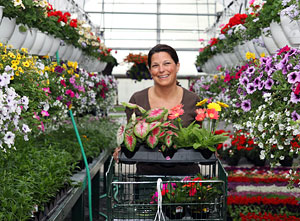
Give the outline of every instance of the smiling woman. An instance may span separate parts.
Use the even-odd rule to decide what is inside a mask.
[[[153,86],[134,93],[130,99],[129,102],[133,104],[137,104],[146,110],[149,110],[155,108],[165,108],[169,110],[177,105],[182,104],[184,112],[181,118],[183,127],[186,127],[193,122],[196,116],[196,103],[200,101],[200,98],[195,94],[183,88],[177,84],[177,72],[179,71],[180,65],[177,53],[172,47],[162,44],[158,44],[149,51],[148,56],[148,64],[150,73],[154,82]],[[137,173],[144,174],[153,174],[160,175],[158,174],[179,175],[194,175],[200,172],[198,165],[192,163],[180,164],[175,165],[170,163],[160,164],[154,162],[152,163],[137,163]],[[134,116],[141,116],[141,113],[137,110],[127,109],[126,108],[126,113],[128,121]],[[117,148],[114,154],[114,158],[117,160],[119,148]],[[135,111],[135,115],[133,115],[133,111]]]

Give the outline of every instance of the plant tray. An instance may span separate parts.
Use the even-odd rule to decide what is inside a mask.
[[[122,163],[131,163],[131,164],[139,162],[158,163],[190,163],[211,164],[216,163],[217,159],[214,153],[207,159],[203,157],[202,153],[199,151],[192,148],[190,149],[186,149],[182,148],[178,149],[170,159],[166,159],[166,157],[161,153],[163,152],[158,151],[158,148],[152,149],[145,147],[145,145],[140,145],[140,146],[137,152],[131,157],[130,158],[125,155],[125,153],[121,151],[119,154],[119,161]]]

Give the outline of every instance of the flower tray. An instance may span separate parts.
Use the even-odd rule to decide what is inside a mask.
[[[196,150],[192,148],[181,148],[176,151],[173,156],[168,157],[165,153],[160,152],[157,147],[155,149],[151,149],[147,147],[143,144],[141,144],[139,148],[135,153],[130,153],[134,156],[130,156],[122,151],[120,152],[119,157],[119,161],[122,163],[135,163],[139,162],[158,163],[192,163],[211,164],[216,163],[217,159],[214,153],[208,158],[205,158],[202,154],[202,150]]]

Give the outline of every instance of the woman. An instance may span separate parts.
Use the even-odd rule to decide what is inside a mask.
[[[170,110],[173,107],[179,104],[183,104],[184,113],[181,117],[184,128],[194,121],[196,114],[195,112],[196,108],[196,103],[200,101],[199,97],[194,93],[187,90],[178,85],[177,78],[177,72],[179,71],[180,65],[177,53],[172,47],[164,44],[158,44],[149,51],[148,56],[148,65],[154,84],[153,86],[140,91],[133,94],[128,102],[137,104],[147,110],[154,108],[166,108]],[[167,164],[147,163],[137,163],[137,173],[148,175],[152,174],[159,175],[193,175],[199,173],[199,169],[198,165],[190,163],[183,164],[165,163]],[[126,111],[127,119],[130,119],[133,110],[127,108]],[[117,148],[114,153],[114,158],[118,163],[118,153],[121,149]],[[137,116],[141,114],[137,110],[136,112]]]

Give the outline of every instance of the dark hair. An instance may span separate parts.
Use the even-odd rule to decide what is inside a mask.
[[[176,65],[179,61],[178,56],[176,51],[175,50],[175,49],[168,45],[164,44],[158,44],[155,46],[149,51],[148,56],[148,65],[150,69],[151,67],[151,59],[153,55],[154,54],[160,52],[165,52],[169,54],[175,63]]]

